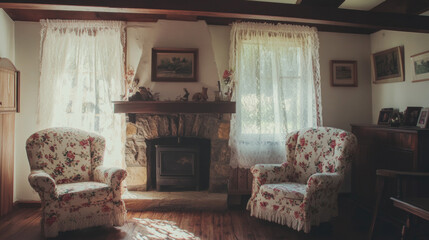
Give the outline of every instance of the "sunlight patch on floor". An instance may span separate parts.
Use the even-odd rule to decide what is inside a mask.
[[[132,239],[137,240],[156,240],[160,239],[165,240],[163,239],[180,240],[199,240],[200,238],[195,236],[194,234],[178,227],[175,222],[171,221],[163,220],[134,218],[128,222],[133,222],[136,226],[134,236],[132,236]]]

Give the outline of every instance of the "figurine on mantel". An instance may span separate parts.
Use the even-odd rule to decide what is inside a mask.
[[[192,98],[193,101],[199,102],[203,102],[207,101],[208,97],[207,92],[208,88],[202,87],[202,92],[195,93]]]
[[[190,95],[187,89],[186,88],[182,89],[185,91],[185,95],[184,93],[183,97],[180,98],[180,101],[188,101],[189,95]]]

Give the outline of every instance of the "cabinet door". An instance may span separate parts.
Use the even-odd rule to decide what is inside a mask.
[[[13,71],[6,69],[0,69],[0,111],[3,112],[15,111],[16,109],[16,75],[15,71]]]

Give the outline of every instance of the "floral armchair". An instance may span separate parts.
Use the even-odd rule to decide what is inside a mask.
[[[105,147],[105,139],[98,135],[71,128],[51,128],[32,134],[26,142],[26,150],[31,169],[31,173],[28,178],[31,186],[37,191],[41,199],[42,209],[41,227],[45,237],[56,237],[59,231],[72,230],[101,225],[120,226],[124,224],[126,217],[126,211],[124,203],[121,197],[121,183],[125,178],[127,174],[125,170],[118,168],[109,168],[102,166]]]
[[[247,209],[250,210],[251,215],[256,217],[288,226],[298,231],[302,230],[307,234],[310,230],[312,225],[318,225],[322,222],[329,221],[331,217],[338,216],[337,201],[338,192],[344,177],[344,172],[349,166],[356,151],[357,141],[355,135],[339,129],[324,127],[298,130],[288,135],[286,143],[287,153],[286,163],[280,164],[257,164],[250,169],[253,175],[252,195],[247,205]]]

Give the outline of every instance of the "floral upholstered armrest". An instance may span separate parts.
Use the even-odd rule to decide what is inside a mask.
[[[335,173],[318,173],[311,175],[307,181],[307,188],[306,190],[307,194],[310,194],[320,190],[325,191],[325,190],[330,191],[338,192],[342,182],[343,176],[338,173],[333,172]]]
[[[94,181],[101,182],[111,186],[114,192],[114,196],[119,197],[121,196],[121,182],[126,178],[127,174],[126,170],[119,168],[114,167],[98,166],[95,170],[94,177]]]
[[[50,197],[54,199],[58,197],[58,194],[56,190],[56,184],[54,179],[48,174],[42,170],[33,170],[28,177],[29,182],[31,186],[34,190],[38,192],[42,200]]]
[[[286,171],[288,168],[286,163],[282,164],[256,164],[255,166],[251,167],[251,172],[253,176],[252,187],[252,196],[256,195],[259,190],[259,189],[263,184],[283,182],[287,181],[287,171]]]
[[[261,185],[267,183],[274,183],[287,181],[286,170],[285,172],[286,164],[257,164],[251,168],[251,172],[255,180],[256,178]]]

